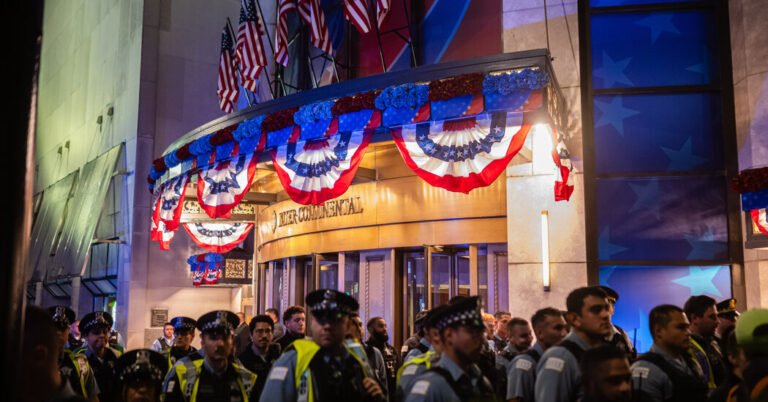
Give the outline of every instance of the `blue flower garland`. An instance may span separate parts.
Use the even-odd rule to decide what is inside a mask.
[[[507,73],[492,75],[488,75],[484,78],[483,85],[483,93],[486,95],[495,94],[508,95],[514,92],[522,90],[530,90],[543,88],[548,84],[549,78],[547,73],[538,69],[522,69],[524,70],[514,71]]]
[[[233,131],[233,137],[235,141],[239,142],[243,140],[243,139],[257,137],[261,134],[261,125],[266,115],[261,115],[254,118],[245,121],[240,123],[238,127]]]
[[[331,100],[329,101],[325,101],[302,106],[294,115],[294,122],[298,125],[303,126],[324,120],[329,120],[333,118],[332,107],[335,101]]]
[[[379,94],[375,101],[376,109],[383,110],[390,108],[408,108],[415,109],[420,107],[428,101],[428,92],[429,88],[427,84],[417,84],[410,83],[386,88]]]
[[[210,137],[214,134],[209,134],[194,141],[190,146],[190,151],[193,155],[197,156],[209,154],[216,148],[210,144]]]

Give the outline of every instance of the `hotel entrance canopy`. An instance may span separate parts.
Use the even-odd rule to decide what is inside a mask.
[[[369,143],[394,141],[406,165],[430,185],[450,191],[466,193],[492,183],[521,149],[529,133],[542,130],[551,136],[553,162],[555,167],[554,198],[558,201],[569,199],[573,190],[570,178],[572,169],[562,130],[567,124],[566,107],[546,50],[541,49],[427,66],[352,80],[305,91],[256,105],[210,122],[179,138],[152,165],[148,179],[149,189],[153,195],[152,239],[167,248],[174,231],[178,229],[187,188],[196,188],[198,205],[212,219],[231,219],[233,209],[247,196],[260,162],[270,163],[287,195],[298,204],[320,205],[345,193],[358,171],[360,162]],[[185,225],[189,235],[198,236]]]

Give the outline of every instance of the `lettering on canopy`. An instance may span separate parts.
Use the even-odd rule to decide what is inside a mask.
[[[363,204],[360,196],[326,201],[323,205],[310,205],[293,208],[281,212],[273,211],[273,217],[274,221],[273,232],[279,227],[283,227],[299,223],[341,216],[360,214],[364,212]]]

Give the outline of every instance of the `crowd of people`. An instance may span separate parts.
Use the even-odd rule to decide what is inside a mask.
[[[26,309],[23,349],[24,356],[22,398],[26,401],[136,401],[201,402],[206,401],[317,402],[368,401],[372,402],[473,401],[599,402],[646,401],[768,401],[768,309],[756,309],[739,313],[732,298],[719,303],[707,296],[691,296],[683,306],[659,305],[651,310],[647,321],[654,341],[648,352],[639,355],[626,333],[611,321],[619,294],[606,286],[576,288],[567,296],[565,311],[550,307],[541,308],[528,320],[505,312],[483,313],[480,297],[456,296],[446,304],[415,315],[415,333],[398,349],[391,345],[387,323],[381,316],[361,322],[358,301],[346,294],[325,288],[306,295],[305,307],[291,306],[280,315],[273,308],[247,322],[244,314],[215,310],[197,318],[175,317],[163,327],[163,334],[148,348],[123,352],[115,347],[112,316],[105,312],[91,312],[77,322],[73,310],[61,305],[46,309],[31,306]],[[311,338],[306,336],[307,313],[310,317]],[[198,331],[201,349],[191,346]]]

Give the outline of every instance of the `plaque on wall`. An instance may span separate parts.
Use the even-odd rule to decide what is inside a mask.
[[[168,320],[168,309],[151,309],[151,327],[162,327]]]

